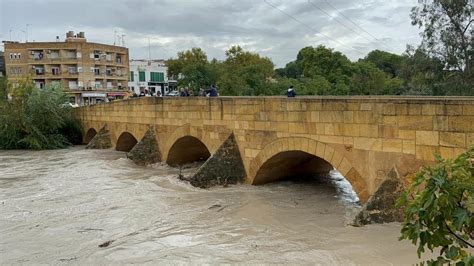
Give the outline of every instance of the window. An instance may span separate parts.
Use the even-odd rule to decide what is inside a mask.
[[[129,81],[134,82],[134,71],[130,71],[130,74]]]
[[[40,66],[35,66],[34,68],[36,76],[37,75],[44,75],[44,67]]]
[[[15,54],[11,53],[9,55],[10,60],[13,60],[14,55]]]
[[[18,75],[22,73],[22,69],[19,67],[13,67],[10,69],[10,73],[14,75]]]
[[[112,69],[108,68],[106,70],[106,75],[108,76],[112,76]]]
[[[68,73],[73,74],[77,74],[77,70],[76,67],[68,67]]]
[[[53,75],[60,75],[60,68],[58,67],[52,67],[51,70]]]
[[[92,67],[91,69],[94,74],[96,75],[100,75],[100,68],[98,67]]]
[[[42,60],[44,55],[42,51],[36,51],[32,52],[33,54],[33,59],[36,60]]]
[[[77,54],[75,50],[68,50],[66,53],[66,58],[71,59],[75,59],[77,58]]]
[[[164,73],[158,72],[151,72],[150,75],[151,75],[151,79],[150,81],[156,82],[160,82],[164,81]]]
[[[60,54],[59,50],[52,50],[50,53],[50,58],[53,59],[58,59],[60,58]]]
[[[113,82],[107,82],[107,88],[109,89],[113,88],[112,83]]]
[[[69,89],[77,89],[78,87],[77,81],[69,81],[68,83]]]
[[[41,80],[35,80],[35,84],[36,88],[41,89],[43,89],[45,85],[45,82]]]
[[[145,74],[145,72],[143,71],[139,71],[139,81],[142,82],[146,81]]]

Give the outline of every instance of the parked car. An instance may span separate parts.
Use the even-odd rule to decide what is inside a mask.
[[[73,103],[67,102],[61,105],[63,108],[78,108],[79,106],[80,105]]]
[[[176,97],[180,95],[178,91],[176,90],[172,91],[171,91],[165,94],[165,96],[174,97]]]

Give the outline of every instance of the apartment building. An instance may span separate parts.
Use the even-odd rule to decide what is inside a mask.
[[[24,43],[14,42],[4,42],[6,72],[9,82],[14,84],[26,77],[30,77],[38,88],[53,85],[60,85],[71,97],[71,102],[81,105],[87,105],[118,98],[123,98],[128,96],[129,55],[128,48],[117,46],[87,42],[83,31],[76,35],[71,30],[66,35],[65,41],[60,42],[58,36],[56,42],[28,42]]]
[[[130,66],[130,72],[128,85],[130,91],[138,95],[147,92],[155,96],[165,95],[169,91],[168,84],[167,69],[168,69],[164,60],[130,60],[129,64]]]

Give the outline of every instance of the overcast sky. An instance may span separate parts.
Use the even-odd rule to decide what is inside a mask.
[[[226,0],[0,0],[0,40],[9,40],[11,32],[12,40],[25,41],[26,24],[28,24],[28,41],[54,41],[57,35],[64,41],[66,31],[85,31],[88,41],[113,44],[116,39],[114,31],[119,35],[125,34],[125,44],[130,50],[130,59],[148,58],[148,45],[150,40],[151,58],[168,58],[175,56],[175,52],[201,46],[207,53],[209,58],[224,59],[224,51],[232,45],[240,45],[245,49],[270,57],[276,65],[280,67],[295,59],[298,51],[305,46],[315,46],[322,44],[342,52],[352,60],[363,57],[372,49],[381,49],[396,53],[402,53],[408,44],[416,44],[420,42],[419,29],[411,25],[409,15],[411,7],[417,4],[417,0],[311,0],[265,0],[240,0],[236,1]]]

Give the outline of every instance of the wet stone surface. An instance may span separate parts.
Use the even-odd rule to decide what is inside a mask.
[[[399,222],[403,221],[404,214],[402,209],[395,208],[396,201],[400,197],[404,190],[404,187],[395,169],[392,169],[388,175],[388,179],[384,181],[374,195],[369,200],[354,220],[354,225],[359,226],[374,223],[382,223]]]
[[[230,184],[237,184],[242,182],[246,174],[239,150],[233,134],[229,137],[219,148],[198,170],[189,180],[194,187],[207,188],[219,185],[226,186]]]
[[[133,148],[127,155],[127,157],[139,165],[146,165],[156,163],[161,161],[161,154],[159,151],[158,143],[155,136],[153,129],[149,129],[145,134],[141,141],[136,144]]]
[[[108,149],[112,147],[112,143],[109,131],[105,125],[94,137],[91,141],[87,144],[86,149]]]

